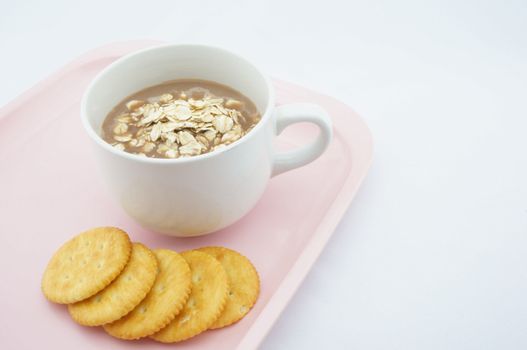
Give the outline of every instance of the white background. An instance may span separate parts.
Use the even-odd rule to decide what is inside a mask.
[[[113,41],[141,38],[217,44],[238,52],[260,64],[269,74],[333,95],[354,107],[365,119],[373,132],[376,150],[373,167],[362,188],[321,257],[261,347],[271,349],[527,349],[527,1],[258,1],[81,1],[10,1],[0,5],[0,105],[4,104],[75,57],[93,47]]]

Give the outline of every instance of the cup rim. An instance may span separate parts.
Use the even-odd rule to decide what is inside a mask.
[[[81,102],[81,121],[85,130],[91,138],[97,144],[107,151],[117,156],[131,160],[145,163],[162,164],[189,163],[204,160],[215,157],[232,149],[240,147],[252,137],[254,136],[259,129],[263,128],[266,121],[270,116],[270,111],[274,104],[274,90],[269,78],[252,62],[238,54],[220,47],[210,45],[198,44],[174,44],[168,43],[142,49],[127,54],[119,58],[100,71],[90,83],[84,93]],[[266,86],[268,93],[268,98],[267,103],[259,121],[252,130],[238,140],[218,150],[202,154],[196,156],[177,158],[161,158],[143,157],[123,151],[118,150],[104,140],[92,127],[88,121],[87,100],[89,94],[100,79],[105,75],[111,73],[113,69],[127,61],[146,52],[161,50],[169,47],[177,47],[200,48],[214,49],[236,57],[244,61],[249,65],[253,67],[262,78]]]

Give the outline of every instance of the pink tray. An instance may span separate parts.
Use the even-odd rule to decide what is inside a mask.
[[[70,318],[65,307],[47,302],[40,291],[41,276],[49,258],[62,243],[78,232],[94,226],[113,225],[124,228],[134,240],[141,241],[153,248],[164,247],[180,251],[206,245],[223,245],[240,251],[253,261],[261,277],[261,295],[253,310],[240,322],[230,327],[205,333],[178,345],[179,349],[251,349],[257,347],[279,316],[322,250],[354,196],[369,167],[372,157],[372,139],[364,122],[349,107],[334,99],[289,83],[275,81],[278,104],[306,101],[320,104],[331,114],[335,128],[335,139],[323,156],[309,165],[272,179],[265,194],[254,210],[236,224],[215,234],[197,238],[177,239],[148,232],[132,221],[110,197],[101,181],[92,153],[90,142],[82,130],[79,115],[79,101],[88,83],[105,66],[126,53],[155,44],[151,42],[126,42],[98,48],[80,57],[0,110],[0,242],[2,249],[0,256],[1,295],[0,306],[0,349],[121,349],[130,348],[167,349],[163,345],[147,339],[135,342],[120,341],[109,336],[100,328],[87,328],[76,325]],[[280,147],[291,147],[303,144],[317,133],[312,126],[303,124],[289,128],[279,138]]]

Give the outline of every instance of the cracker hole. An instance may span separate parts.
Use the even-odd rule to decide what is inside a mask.
[[[102,268],[102,264],[100,263],[98,263],[97,266],[97,268],[101,269]]]
[[[245,306],[241,306],[239,310],[241,314],[243,314],[247,312],[248,310],[249,309]]]
[[[95,301],[98,302],[102,301],[101,300],[101,296],[99,295],[98,295],[95,297]]]
[[[104,250],[104,244],[100,244],[99,248],[102,250],[103,248]]]
[[[139,312],[143,314],[147,311],[146,307],[142,306],[139,308]]]
[[[189,321],[191,316],[190,315],[186,315],[186,316],[182,318],[179,322],[179,324],[183,324]]]
[[[127,276],[126,279],[127,281],[131,281],[132,279],[132,277],[131,276]]]
[[[201,275],[195,275],[193,278],[194,283],[197,283],[201,281]]]

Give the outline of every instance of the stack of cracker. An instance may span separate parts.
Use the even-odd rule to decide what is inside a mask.
[[[102,326],[107,333],[117,338],[130,340],[148,337],[160,342],[171,343],[186,340],[210,329],[221,328],[232,324],[244,317],[255,303],[259,293],[259,279],[255,268],[247,258],[233,250],[221,247],[207,247],[179,253],[166,249],[151,250],[140,243],[132,243],[125,231],[112,227],[100,227],[81,233],[66,243],[54,254],[45,271],[42,281],[42,290],[47,299],[56,303],[67,304],[70,315],[79,324],[87,326]]]

